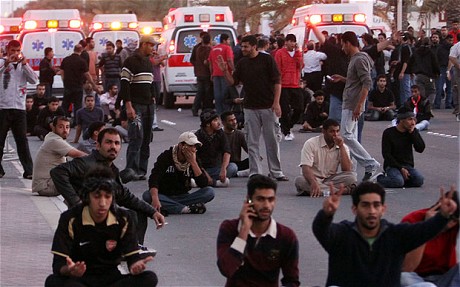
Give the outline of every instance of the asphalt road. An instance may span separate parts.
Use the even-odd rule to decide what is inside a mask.
[[[237,217],[245,196],[246,178],[231,179],[229,188],[216,189],[216,198],[207,205],[207,212],[202,215],[172,215],[167,218],[168,225],[156,232],[151,221],[147,232],[145,245],[158,250],[156,258],[149,266],[158,274],[159,286],[224,286],[225,278],[219,273],[216,263],[216,239],[220,223],[225,219]],[[429,130],[421,133],[427,146],[423,154],[415,154],[415,164],[425,177],[425,185],[421,188],[387,190],[387,210],[385,217],[391,221],[398,222],[404,215],[413,210],[430,206],[438,198],[440,186],[458,185],[459,175],[459,123],[449,111],[437,110]],[[277,221],[290,227],[296,232],[300,245],[300,257],[299,264],[302,286],[324,285],[327,274],[327,255],[312,234],[311,223],[318,210],[322,207],[323,198],[295,197],[294,178],[300,174],[299,162],[301,149],[305,140],[318,134],[299,134],[298,125],[294,127],[295,140],[291,142],[281,141],[280,146],[283,172],[289,177],[291,181],[279,183],[274,217]],[[149,168],[153,167],[156,157],[171,145],[175,144],[180,133],[187,130],[195,130],[199,128],[199,118],[193,117],[189,106],[181,106],[181,111],[160,109],[158,113],[158,122],[165,130],[161,132],[155,132],[149,162]],[[383,164],[381,153],[381,136],[384,129],[388,126],[389,122],[366,122],[363,137],[363,144],[370,154]],[[353,219],[350,196],[344,196],[334,220]],[[51,242],[53,234],[52,228],[57,223],[58,213],[51,217],[47,215],[48,209],[38,206],[43,218],[39,220],[48,224],[51,228],[44,237]],[[128,183],[129,189],[139,196],[147,189],[147,181]],[[38,139],[31,137],[29,143],[33,158],[41,143]],[[125,167],[126,143],[116,163],[121,170]],[[2,189],[21,184],[11,180],[1,184]],[[42,263],[48,265],[51,273],[51,253]],[[358,179],[362,178],[364,170],[358,166]],[[162,123],[161,120],[171,121],[174,125]],[[269,171],[264,161],[265,172]],[[265,150],[260,154],[265,157]],[[73,140],[73,132],[69,138]]]

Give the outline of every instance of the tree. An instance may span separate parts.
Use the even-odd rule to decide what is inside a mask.
[[[454,20],[460,20],[460,1],[456,0],[425,0],[422,5],[421,10],[422,11],[433,14],[442,12],[446,12],[447,25],[450,26]]]

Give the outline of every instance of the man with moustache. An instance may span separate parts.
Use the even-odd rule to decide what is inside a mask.
[[[66,158],[68,156],[74,158],[87,155],[87,154],[71,146],[66,140],[70,132],[70,120],[64,116],[58,116],[53,119],[51,127],[52,131],[47,134],[44,138],[44,141],[37,153],[35,161],[40,163],[39,165],[35,165],[33,170],[32,185],[32,192],[37,193],[42,196],[55,196],[59,195],[50,176],[49,171],[56,166],[67,161]]]
[[[257,286],[270,287],[279,286],[279,274],[281,269],[283,276],[281,282],[283,286],[299,286],[298,253],[298,240],[293,230],[275,221],[272,216],[275,207],[277,183],[269,177],[257,174],[250,177],[247,186],[247,196],[240,213],[239,218],[225,221],[221,224],[217,241],[217,264],[220,271],[227,279],[226,286]]]
[[[441,187],[441,194],[439,210],[433,217],[423,222],[412,224],[393,224],[382,218],[386,210],[385,199],[385,191],[381,185],[371,182],[362,182],[354,191],[352,195],[352,210],[355,215],[355,221],[344,220],[339,223],[333,223],[333,218],[340,204],[341,196],[344,190],[343,186],[336,192],[334,186],[330,187],[331,196],[324,200],[323,207],[317,214],[312,224],[313,233],[319,242],[329,255],[328,272],[326,286],[357,287],[371,286],[375,287],[400,286],[401,269],[405,254],[426,242],[442,231],[449,222],[451,217],[456,211],[457,205],[452,198],[454,192],[453,188],[446,196]]]
[[[136,226],[139,243],[143,244],[145,234],[147,227],[147,217],[152,218],[157,226],[157,228],[161,228],[164,223],[164,217],[153,207],[137,197],[122,185],[118,168],[113,163],[117,156],[121,148],[121,136],[115,128],[106,128],[99,133],[96,148],[90,155],[72,160],[57,166],[49,172],[58,192],[65,198],[65,201],[69,207],[73,207],[81,202],[81,196],[79,192],[81,190],[84,176],[89,169],[94,166],[101,165],[110,167],[115,175],[114,179],[119,187],[116,192],[115,197],[118,205],[132,210],[137,213],[137,221]]]

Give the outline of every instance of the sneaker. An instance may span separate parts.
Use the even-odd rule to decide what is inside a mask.
[[[139,254],[143,257],[141,258],[146,258],[150,256],[155,257],[157,253],[157,250],[153,249],[149,249],[149,248],[140,244],[138,244],[139,248]]]
[[[368,181],[373,182],[375,182],[376,178],[383,173],[377,173],[376,170],[371,172],[366,172],[364,173],[364,177],[362,178],[362,182]]]
[[[227,179],[223,182],[222,182],[219,180],[216,181],[215,186],[216,187],[228,187],[229,183],[230,183],[229,178],[225,178]]]
[[[284,140],[287,141],[293,141],[295,137],[294,134],[290,133],[286,135],[285,134]]]
[[[32,180],[32,176],[33,178],[32,174],[23,174],[23,178],[25,179]]]
[[[248,177],[249,175],[249,169],[245,169],[247,170],[243,170],[237,171],[237,177]]]
[[[198,204],[193,204],[189,206],[188,207],[191,214],[204,214],[206,212],[206,208],[204,203],[196,203]]]
[[[369,181],[376,183],[374,182],[376,182],[378,177],[382,175],[383,177],[384,173],[382,172],[378,172],[380,173],[376,173],[370,177]]]
[[[164,129],[159,127],[156,127],[151,130],[153,131],[164,131]]]

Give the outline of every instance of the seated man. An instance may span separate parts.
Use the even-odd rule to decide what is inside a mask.
[[[66,155],[74,158],[87,155],[86,153],[76,149],[69,144],[66,140],[70,132],[70,120],[64,116],[59,116],[54,118],[52,125],[52,131],[45,136],[44,141],[37,153],[35,160],[36,164],[34,166],[32,180],[32,192],[37,193],[42,196],[56,196],[60,194],[56,189],[50,175],[50,170],[60,164],[66,162]]]
[[[37,122],[36,126],[34,128],[34,132],[39,138],[39,139],[43,141],[45,136],[51,131],[51,127],[53,119],[57,116],[65,116],[65,112],[59,105],[59,99],[53,96],[48,99],[47,107],[41,109],[38,115]]]
[[[46,84],[42,83],[39,83],[36,88],[36,92],[33,96],[34,101],[34,105],[37,109],[41,110],[46,107],[47,103],[49,102],[49,98],[45,97],[46,88]]]
[[[377,182],[383,186],[389,188],[414,187],[419,187],[423,185],[424,179],[423,175],[414,168],[414,164],[413,149],[421,154],[425,148],[425,144],[416,126],[416,121],[415,114],[409,109],[403,107],[399,109],[397,117],[397,126],[388,128],[383,132],[382,141],[382,152],[384,160],[384,168],[385,174],[381,174],[377,176]]]
[[[241,130],[238,130],[238,122],[236,116],[233,111],[227,111],[221,114],[221,118],[223,125],[224,134],[230,146],[231,152],[230,162],[236,164],[238,169],[236,176],[241,177],[245,177],[249,176],[249,159],[247,158],[241,161],[241,152],[242,148],[248,154],[248,149],[246,140],[244,134]]]
[[[279,286],[279,275],[281,270],[283,274],[281,281],[283,286],[295,287],[300,286],[298,264],[299,252],[298,241],[295,233],[290,228],[275,221],[272,215],[275,207],[277,184],[273,179],[259,174],[255,174],[249,178],[247,185],[247,194],[238,219],[225,220],[221,223],[217,240],[217,264],[220,271],[227,279],[226,286],[257,286],[270,287]]]
[[[242,83],[241,84],[228,86],[225,92],[224,97],[224,102],[226,109],[233,112],[237,120],[238,127],[244,127],[244,120],[243,103],[245,94]],[[221,116],[222,118],[222,113]]]
[[[305,112],[303,116],[304,118],[304,122],[299,132],[321,132],[323,123],[328,117],[329,107],[329,103],[324,100],[324,92],[321,90],[317,90],[314,94],[315,101],[311,102],[307,107]]]
[[[214,192],[212,188],[208,186],[209,177],[197,160],[196,155],[197,146],[202,146],[193,132],[184,132],[179,137],[178,144],[171,147],[159,155],[149,178],[149,190],[145,191],[143,195],[143,199],[155,208],[165,214],[203,214],[206,210],[205,204],[214,198]],[[200,189],[194,192],[189,193],[192,187],[192,178]]]
[[[52,247],[53,259],[53,274],[46,279],[45,287],[82,286],[156,286],[158,282],[156,274],[151,271],[145,271],[147,262],[152,261],[154,257],[143,255],[136,237],[135,226],[129,212],[115,205],[115,192],[119,187],[113,179],[113,175],[109,167],[100,167],[90,171],[84,180],[82,192],[82,203],[69,210],[62,213],[54,238]],[[122,275],[117,267],[122,259],[126,259],[130,274]]]
[[[105,117],[107,121],[114,120],[116,117],[116,113],[115,105],[117,100],[118,94],[118,86],[115,84],[110,84],[109,87],[108,91],[100,96],[100,102],[102,110],[104,111]]]
[[[104,114],[103,110],[95,105],[95,97],[92,95],[86,95],[84,99],[85,103],[85,107],[81,108],[76,113],[76,130],[75,137],[72,143],[78,143],[80,137],[83,131],[83,138],[84,140],[88,138],[87,129],[91,123],[98,121],[103,123],[104,119]]]
[[[90,124],[87,131],[89,138],[85,140],[84,140],[78,144],[77,149],[86,153],[89,154],[94,150],[96,149],[98,135],[100,131],[104,128],[105,128],[105,124],[106,123],[97,121]]]
[[[229,184],[229,178],[235,176],[238,169],[235,163],[230,163],[231,150],[228,142],[221,127],[221,124],[219,116],[214,110],[206,109],[200,114],[201,128],[195,133],[202,146],[197,149],[197,157],[202,164],[206,171],[212,179],[209,184],[218,187],[227,187]]]
[[[383,120],[390,121],[394,119],[395,113],[394,109],[396,108],[394,101],[394,96],[390,89],[386,89],[387,81],[385,75],[379,75],[377,78],[377,88],[371,91],[368,97],[368,107],[369,115],[365,119],[369,121],[376,121]]]
[[[350,194],[356,185],[357,179],[356,174],[352,170],[352,163],[349,154],[349,149],[344,143],[340,135],[340,124],[336,121],[332,119],[327,119],[323,124],[321,135],[311,138],[305,142],[301,152],[301,161],[300,165],[302,174],[295,179],[295,184],[298,196],[306,196],[317,197],[327,195],[329,190],[329,183],[337,187],[343,184],[346,189],[346,194]],[[337,171],[340,165],[341,172]]]
[[[402,105],[412,111],[413,111],[416,117],[416,128],[420,131],[424,130],[428,128],[430,124],[430,120],[433,116],[431,108],[431,104],[429,100],[420,94],[420,89],[417,85],[411,86],[411,97]],[[396,121],[392,121],[394,126],[397,124]]]
[[[457,204],[457,210],[451,217],[451,219],[443,231],[435,237],[419,247],[406,254],[402,269],[401,282],[402,287],[416,286],[449,287],[460,286],[459,266],[457,262],[456,250],[456,246],[459,229],[459,205],[457,192],[454,192],[452,198]],[[401,222],[415,223],[424,221],[434,216],[439,209],[440,205],[440,200],[431,207],[415,211],[405,216]],[[423,284],[424,285],[416,285],[414,284]]]
[[[31,136],[35,135],[34,130],[35,127],[37,123],[37,121],[39,110],[34,104],[34,100],[32,95],[27,95],[26,98],[26,116],[27,136]]]

